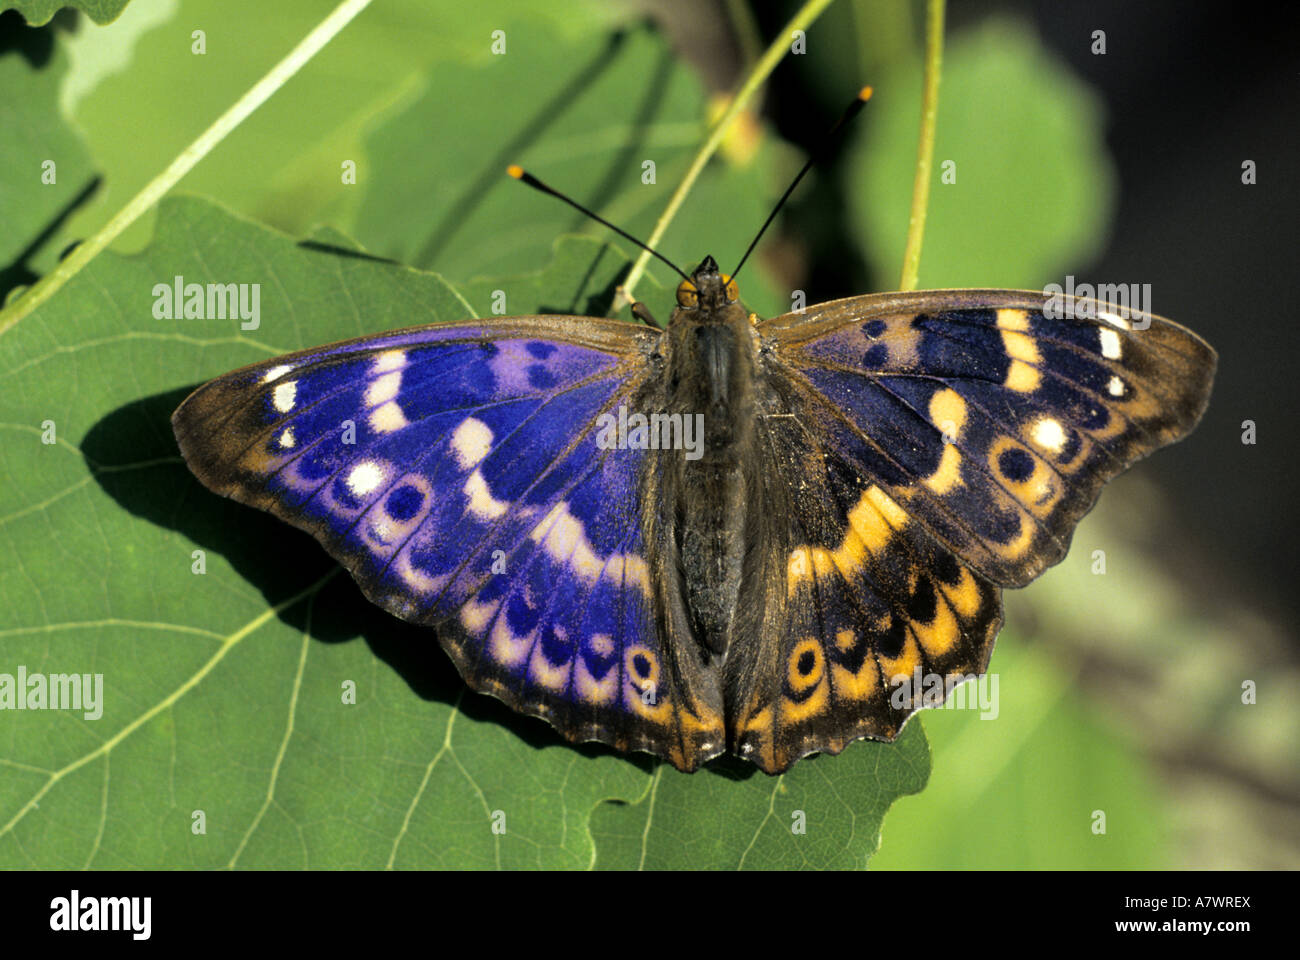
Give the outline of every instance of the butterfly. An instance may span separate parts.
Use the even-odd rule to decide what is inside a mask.
[[[1001,587],[1022,587],[1065,555],[1072,531],[1109,477],[1194,428],[1208,402],[1217,356],[1203,339],[1169,320],[1130,321],[1111,304],[1066,297],[1062,311],[1041,292],[998,290],[923,291],[856,296],[762,321],[743,307],[736,282],[709,257],[680,284],[667,328],[593,317],[531,316],[418,326],[306,350],[239,369],[199,387],[173,414],[173,429],[188,467],[211,490],[273,514],[316,537],[376,605],[405,620],[430,626],[470,686],[551,723],[564,737],[659,755],[686,772],[728,751],[775,775],[812,752],[837,753],[856,738],[895,739],[921,699],[890,695],[913,674],[963,679],[985,672],[1002,619]]]

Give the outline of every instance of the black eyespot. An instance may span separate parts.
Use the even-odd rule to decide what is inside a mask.
[[[801,654],[797,663],[797,670],[803,676],[808,676],[813,670],[816,663],[816,656],[813,651],[807,650]]]
[[[1019,448],[1013,447],[1005,450],[999,455],[998,462],[999,469],[1003,476],[1014,482],[1020,482],[1026,480],[1033,474],[1035,465],[1033,459],[1028,452]]]
[[[905,622],[895,615],[891,620],[890,626],[886,630],[879,638],[879,652],[887,658],[894,659],[901,653],[906,639],[906,631]]]
[[[942,550],[935,559],[934,570],[939,580],[951,586],[957,584],[961,578],[961,569],[954,555]]]
[[[633,668],[638,675],[644,678],[650,676],[651,666],[649,659],[643,654],[636,654],[633,658]]]
[[[869,369],[878,369],[884,366],[889,357],[889,351],[887,346],[883,344],[876,344],[865,351],[862,360],[862,364]]]
[[[908,604],[908,614],[915,621],[928,624],[934,620],[937,608],[937,600],[934,585],[928,578],[922,577],[918,582]]]
[[[390,517],[399,521],[405,521],[413,517],[423,504],[425,496],[414,486],[407,484],[396,488],[387,498],[385,508]]]

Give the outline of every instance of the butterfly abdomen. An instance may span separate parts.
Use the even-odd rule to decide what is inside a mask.
[[[669,451],[662,455],[662,480],[657,492],[667,528],[660,539],[662,548],[671,551],[673,579],[667,588],[678,592],[690,634],[708,658],[723,658],[733,639],[752,575],[747,564],[747,552],[756,539],[758,470],[754,439],[756,357],[746,312],[734,304],[719,310],[699,311],[688,317],[676,317],[665,337],[667,372],[665,393],[659,401],[666,412],[702,420],[703,440],[698,451]]]

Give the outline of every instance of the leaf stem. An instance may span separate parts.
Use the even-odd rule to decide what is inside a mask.
[[[0,313],[0,334],[4,333],[46,301],[143,214],[152,207],[207,154],[308,62],[369,4],[372,0],[344,0],[286,56],[240,98],[119,211],[103,228],[82,242],[49,273]]]
[[[723,113],[711,129],[688,170],[669,201],[647,242],[649,247],[656,247],[710,158],[716,151],[732,122],[772,72],[790,46],[790,34],[796,30],[805,30],[829,5],[832,0],[808,0],[778,34],[745,79]],[[615,312],[633,301],[632,293],[648,265],[650,254],[643,251],[635,261],[611,308]]]
[[[926,20],[926,41],[921,124],[909,224],[899,288],[902,292],[917,288],[921,252],[929,199],[942,59],[945,10],[945,0],[928,0]]]

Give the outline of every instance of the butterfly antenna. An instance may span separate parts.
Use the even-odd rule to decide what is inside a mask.
[[[665,263],[684,279],[689,281],[690,277],[666,257],[622,229],[583,206],[568,196],[542,182],[519,166],[512,164],[507,169],[508,175],[531,187],[560,200],[592,219],[603,225]]]
[[[734,279],[749,257],[768,228],[793,192],[810,169],[824,157],[831,142],[837,133],[860,112],[872,95],[872,87],[866,86],[861,89],[855,99],[845,110],[839,119],[826,134],[820,147],[814,151],[780,198],[742,257],[740,262],[730,276]]]

